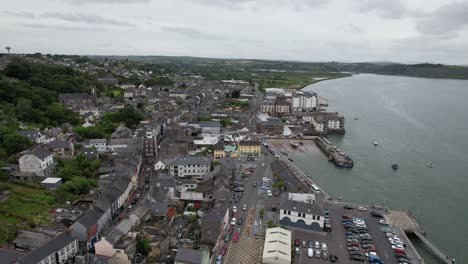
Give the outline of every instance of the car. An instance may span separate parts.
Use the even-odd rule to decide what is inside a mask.
[[[330,261],[333,263],[337,261],[338,260],[338,256],[330,254],[329,257]]]
[[[221,248],[220,255],[224,256],[227,250],[227,247],[225,246]]]
[[[349,238],[348,237],[347,242],[357,242],[355,243],[359,242],[359,240],[355,238]]]
[[[408,258],[406,257],[408,257],[406,253],[402,254],[404,253],[396,253],[395,255],[397,258],[402,257]]]
[[[252,187],[257,187],[257,182],[255,182],[257,181],[253,182]]]
[[[353,247],[347,247],[347,250],[350,251],[359,251],[360,250],[359,247],[351,246]]]
[[[242,208],[243,211],[246,211],[247,210],[247,206],[245,203]]]
[[[149,188],[149,184],[146,184],[145,187],[146,190],[150,189]]]
[[[237,207],[234,205],[232,208],[232,212],[235,213],[237,213]]]
[[[343,214],[342,216],[341,214],[341,219],[344,220],[342,219],[347,219],[351,220],[351,217],[348,215]]]
[[[313,248],[308,248],[307,253],[308,257],[310,258],[314,256]]]
[[[315,252],[315,256],[318,258],[322,257],[321,256],[321,251],[318,249],[316,249]]]
[[[131,209],[133,206],[134,205],[130,205],[129,204],[128,209]]]
[[[395,249],[395,253],[402,253],[406,254],[406,251],[401,249]]]
[[[360,256],[362,257],[363,255],[361,251],[357,251],[355,250],[353,251],[348,251],[348,254],[351,256]]]
[[[371,215],[377,218],[383,218],[383,214],[379,212],[375,211],[373,211],[372,210]]]
[[[230,240],[230,236],[231,238],[230,233],[229,233],[227,234],[226,235],[224,239],[225,242],[229,242]]]
[[[365,250],[366,249],[374,247],[374,245],[372,244],[367,243],[363,243],[362,246]]]
[[[271,190],[268,190],[267,193],[268,197],[272,197],[272,193]]]
[[[316,249],[320,249],[320,242],[316,241],[315,242],[315,247]]]
[[[391,248],[394,249],[404,249],[404,247],[400,245],[392,245]]]
[[[354,261],[364,262],[364,260],[365,260],[363,256],[353,255],[349,257],[351,258],[350,259]]]
[[[265,163],[261,163],[261,166],[264,167],[265,165]]]
[[[327,260],[328,259],[328,255],[327,251],[323,251],[322,254],[322,259]]]
[[[236,219],[237,218],[233,217],[230,224],[233,225],[237,224],[236,223]]]
[[[387,238],[395,236],[394,235],[394,234],[390,232],[386,232],[388,233],[385,233],[385,235]]]
[[[381,219],[380,221],[379,219],[379,224],[384,225],[389,225],[389,223],[385,220]]]
[[[295,247],[295,255],[300,255],[300,251],[299,247]]]
[[[327,247],[326,243],[321,243],[321,247],[322,251],[327,251]]]
[[[313,248],[314,246],[314,244],[312,240],[308,240],[307,245],[308,243],[308,248]]]
[[[223,256],[222,255],[218,255],[218,256],[216,260],[216,264],[221,264],[222,262],[222,258]]]
[[[352,210],[355,208],[352,206],[348,205],[344,205],[344,207],[343,208],[348,210]]]
[[[151,170],[151,168],[149,167],[145,170],[148,172],[152,171]]]
[[[238,226],[239,225],[242,225],[243,221],[242,217],[241,219],[240,217],[237,221]]]
[[[306,248],[306,241],[304,240],[301,241],[302,248]]]
[[[277,211],[276,205],[272,205],[272,209],[271,210],[275,212]]]
[[[357,210],[362,211],[367,211],[367,208],[362,206],[361,206],[357,208],[359,209]]]
[[[294,241],[294,245],[296,246],[300,246],[301,242],[299,239],[297,239]]]
[[[408,258],[404,257],[400,257],[398,258],[397,258],[399,262],[409,262],[410,260]]]
[[[236,232],[233,236],[233,242],[237,242],[239,238],[239,234],[237,233]]]

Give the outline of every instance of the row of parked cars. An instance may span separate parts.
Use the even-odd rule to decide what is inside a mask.
[[[363,262],[368,259],[369,263],[382,264],[383,263],[377,254],[372,238],[368,230],[364,219],[354,217],[354,218],[348,215],[341,215],[341,221],[346,231],[345,233],[347,241],[347,248],[349,255],[350,260],[355,261]]]
[[[328,249],[326,243],[320,243],[319,241],[305,240],[302,241],[298,239],[297,238],[294,242],[294,247],[295,245],[294,251],[296,255],[300,255],[301,248],[300,250],[301,244],[303,249],[307,249],[307,256],[310,258],[316,257],[317,258],[321,258],[325,260],[326,260],[330,257],[330,261],[334,262],[338,259],[337,256],[328,254]]]
[[[410,258],[409,257],[405,249],[405,245],[400,238],[391,231],[388,229],[383,229],[388,240],[391,246],[395,253],[395,257],[397,258],[399,264],[411,264]],[[383,220],[379,220],[379,224],[384,226],[388,226],[388,222],[382,219]]]

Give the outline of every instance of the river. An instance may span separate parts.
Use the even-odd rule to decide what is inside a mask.
[[[410,210],[416,217],[429,238],[459,263],[468,263],[468,157],[466,156],[468,148],[468,81],[459,80],[431,79],[362,74],[351,77],[319,82],[308,86],[303,90],[316,92],[321,96],[327,98],[329,104],[328,111],[338,111],[346,117],[346,134],[341,136],[329,136],[328,138],[353,158],[355,165],[353,169],[340,169],[333,166],[322,153],[317,151],[306,155],[299,153],[291,153],[297,165],[308,174],[312,175],[313,179],[333,197],[342,197],[347,201],[368,204],[376,204]],[[438,261],[416,243],[418,249],[427,263],[438,263]],[[395,171],[390,168],[393,161],[399,163],[399,170]],[[429,162],[433,164],[432,169],[425,165]],[[376,148],[373,144],[374,140],[380,143]]]

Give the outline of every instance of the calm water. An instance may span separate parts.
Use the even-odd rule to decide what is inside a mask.
[[[330,111],[338,111],[346,117],[346,135],[328,137],[339,147],[351,155],[355,163],[354,169],[339,169],[328,163],[325,156],[318,152],[300,156],[292,154],[297,165],[313,176],[315,180],[333,196],[356,202],[368,204],[379,204],[391,207],[408,209],[415,214],[420,224],[432,240],[451,256],[455,257],[458,263],[468,263],[468,159],[467,155],[468,143],[468,81],[430,79],[368,75],[363,74],[347,78],[321,82],[308,86],[304,90],[311,90],[328,99]],[[427,263],[439,263],[426,252],[420,252]],[[393,161],[399,163],[400,169],[394,172],[390,166]],[[426,167],[427,162],[433,163],[433,168]],[[373,141],[379,142],[379,146],[373,147]]]

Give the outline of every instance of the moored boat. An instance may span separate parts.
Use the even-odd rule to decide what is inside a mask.
[[[397,170],[399,167],[397,163],[395,162],[393,162],[391,166],[393,168],[391,169]]]

